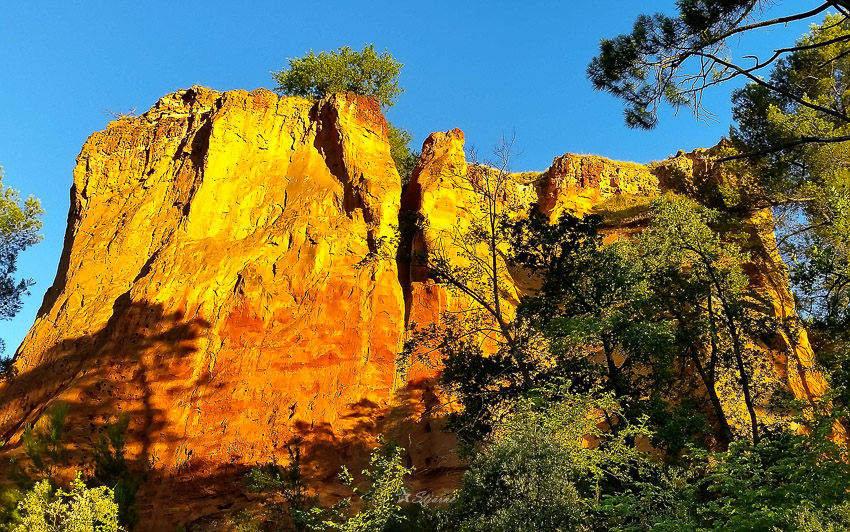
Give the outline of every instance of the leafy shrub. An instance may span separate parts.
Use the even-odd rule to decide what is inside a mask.
[[[285,506],[271,502],[266,505],[271,511],[266,523],[272,522],[275,530],[293,530],[297,532],[312,530],[337,530],[345,532],[372,532],[386,530],[405,530],[404,525],[408,520],[397,501],[404,488],[403,476],[412,472],[402,464],[402,449],[393,443],[386,443],[379,438],[380,445],[372,451],[369,467],[361,472],[365,481],[365,490],[358,487],[352,474],[343,466],[340,479],[352,492],[352,496],[344,499],[329,508],[320,506],[317,497],[310,495],[306,482],[302,475],[300,447],[297,442],[287,448],[290,455],[290,463],[283,467],[273,464],[253,468],[246,476],[246,486],[250,491],[270,493],[285,500]],[[359,511],[351,515],[350,509],[353,505],[353,497],[359,499]]]
[[[300,532],[318,529],[324,515],[319,507],[318,497],[310,495],[307,484],[302,474],[300,441],[297,440],[286,447],[291,461],[285,467],[272,463],[259,467],[255,467],[244,477],[247,490],[258,493],[270,493],[284,500],[285,505],[270,503],[266,506],[270,511],[270,520],[276,523],[276,529]]]
[[[414,169],[418,161],[419,153],[409,147],[413,139],[412,135],[404,129],[396,127],[390,124],[388,131],[388,139],[390,147],[390,152],[398,172],[401,178],[402,185],[409,183]]]
[[[288,58],[289,68],[271,74],[278,84],[275,91],[281,94],[317,98],[336,93],[349,92],[375,98],[385,108],[391,107],[395,102],[396,97],[403,91],[398,84],[398,78],[402,64],[396,61],[388,51],[378,54],[371,43],[358,52],[344,46],[335,51],[315,53],[311,50],[308,54],[301,58]]]
[[[21,487],[25,489],[30,488],[34,483],[33,474],[36,480],[52,479],[56,471],[57,466],[65,460],[67,454],[63,440],[63,434],[69,407],[63,403],[58,403],[47,414],[45,421],[39,426],[27,425],[21,438],[25,454],[32,465],[28,471],[13,459],[9,470],[13,480]]]
[[[54,490],[49,480],[39,481],[20,503],[18,508],[22,521],[13,531],[18,532],[118,532],[123,530],[118,523],[118,506],[115,502],[112,490],[107,487],[89,489],[85,485],[79,472],[71,485],[71,490],[67,492],[61,489]]]
[[[600,415],[616,416],[620,407],[608,396],[598,399],[581,396],[574,396],[556,403],[539,405],[537,401],[521,401],[513,418],[499,427],[491,440],[472,462],[452,503],[441,515],[440,530],[486,531],[572,531],[591,530],[594,520],[592,512],[605,490],[618,489],[631,482],[631,477],[656,468],[646,454],[637,451],[633,444],[634,437],[647,437],[642,425],[626,426],[617,435],[600,429]],[[597,441],[594,447],[589,444],[589,440]]]

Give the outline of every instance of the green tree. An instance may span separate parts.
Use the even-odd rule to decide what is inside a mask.
[[[390,152],[400,177],[403,186],[410,182],[413,171],[418,161],[419,154],[409,146],[413,139],[412,135],[406,130],[389,124],[388,129],[388,139],[390,147]]]
[[[710,401],[721,442],[727,445],[732,439],[732,432],[717,389],[722,375],[732,376],[737,385],[726,400],[743,401],[749,418],[749,436],[759,441],[759,419],[756,413],[757,393],[753,377],[756,362],[762,355],[755,347],[768,326],[766,303],[749,290],[749,279],[741,267],[749,258],[734,241],[734,229],[721,236],[716,226],[733,221],[727,216],[724,221],[719,212],[702,207],[686,199],[673,197],[659,199],[653,205],[654,215],[649,227],[637,240],[641,256],[641,267],[647,273],[654,306],[657,312],[673,319],[676,326],[672,349],[679,361],[678,367],[692,366],[701,380],[701,390]]]
[[[37,481],[44,480],[55,486],[54,472],[67,456],[63,436],[66,416],[68,411],[67,405],[60,403],[53,407],[40,425],[35,428],[31,425],[27,425],[21,438],[23,449],[29,461],[29,466],[25,467],[15,458],[10,459],[8,472],[10,480],[14,482],[15,487],[0,488],[0,531],[7,532],[14,530],[21,518],[20,504],[27,495],[27,490],[31,490]]]
[[[287,446],[290,461],[285,467],[272,462],[261,467],[255,467],[246,475],[245,482],[249,491],[260,493],[271,493],[283,499],[285,505],[279,505],[269,501],[267,505],[271,513],[270,517],[276,524],[276,530],[291,530],[298,532],[320,529],[325,515],[320,509],[318,497],[310,494],[309,487],[302,473],[300,440],[295,440]]]
[[[539,280],[539,291],[523,298],[518,314],[528,328],[537,328],[547,340],[551,353],[549,369],[537,379],[568,378],[582,393],[598,389],[613,392],[630,416],[649,415],[656,437],[655,444],[675,454],[695,437],[713,436],[724,447],[736,438],[723,401],[744,403],[748,416],[746,433],[758,440],[760,428],[756,409],[772,391],[754,383],[762,353],[753,346],[778,333],[784,324],[771,318],[770,301],[753,293],[742,266],[750,259],[737,242],[747,240],[734,215],[705,208],[685,198],[669,195],[654,200],[647,206],[648,226],[639,236],[603,245],[599,229],[603,221],[597,214],[580,218],[566,212],[552,225],[544,215],[533,211],[513,225],[513,261]]]
[[[14,317],[22,306],[21,297],[29,294],[28,289],[34,284],[31,279],[18,280],[14,276],[17,269],[17,257],[19,253],[40,241],[42,237],[38,233],[42,225],[39,217],[43,214],[39,201],[31,196],[22,203],[18,191],[2,185],[2,167],[0,167],[0,319],[8,320]],[[12,375],[11,360],[0,357],[0,371],[7,378]],[[4,347],[2,340],[0,340],[0,353]]]
[[[54,489],[48,480],[39,481],[25,496],[19,505],[20,522],[13,532],[119,532],[123,530],[118,523],[118,507],[114,500],[112,490],[106,487],[102,487],[90,489],[86,487],[79,472],[71,485],[71,490]]]
[[[64,438],[64,429],[69,407],[62,402],[53,406],[41,424],[35,426],[28,424],[25,428],[21,438],[24,450],[31,464],[31,471],[37,481],[47,479],[53,481],[57,468],[65,459],[67,454]],[[23,487],[30,487],[34,481],[29,474],[13,459],[11,471],[16,482]]]
[[[271,74],[278,84],[275,91],[281,94],[315,98],[320,98],[331,94],[349,92],[374,98],[385,108],[391,107],[399,94],[403,92],[398,83],[398,77],[403,64],[396,61],[388,51],[378,54],[372,44],[367,44],[360,53],[344,46],[335,51],[315,53],[311,50],[308,54],[301,58],[288,58],[289,68]]]
[[[796,43],[798,50],[777,62],[771,74],[773,84],[792,88],[804,98],[807,106],[785,95],[751,84],[735,92],[733,113],[739,125],[730,132],[742,152],[757,153],[742,170],[756,175],[765,192],[765,203],[772,205],[786,222],[780,242],[786,257],[792,262],[792,273],[803,312],[835,330],[843,330],[850,322],[850,235],[850,143],[798,143],[799,138],[820,138],[834,140],[850,140],[850,120],[814,108],[845,110],[850,103],[850,23],[842,16],[827,16],[821,25],[816,25]],[[773,150],[777,146],[785,146],[781,151]]]
[[[342,513],[343,518],[326,520],[324,524],[330,529],[345,532],[370,532],[382,530],[391,523],[403,520],[402,510],[398,502],[399,496],[405,491],[404,476],[411,473],[412,469],[406,468],[402,462],[403,449],[392,442],[379,441],[380,445],[373,450],[368,468],[361,471],[367,486],[365,490],[357,487],[353,476],[344,466],[340,476],[343,483],[352,490],[354,496],[358,497],[362,503],[358,512],[348,518]],[[351,504],[350,498],[342,501],[338,508],[348,508]]]
[[[435,232],[426,252],[414,254],[415,264],[426,268],[435,281],[443,283],[448,289],[466,297],[473,305],[463,320],[474,325],[462,335],[466,337],[481,333],[498,345],[513,362],[524,384],[528,386],[533,382],[517,332],[513,328],[505,251],[509,244],[507,223],[517,206],[511,204],[512,186],[516,181],[510,169],[513,141],[503,139],[494,149],[494,159],[479,162],[474,158],[465,175],[454,176],[458,188],[469,195],[475,204],[469,212],[467,228],[456,225]]]
[[[826,371],[840,404],[850,405],[850,333],[850,190],[850,142],[836,142],[850,139],[850,124],[843,114],[850,102],[850,25],[844,15],[827,15],[821,25],[813,25],[810,32],[797,41],[795,51],[776,61],[769,80],[800,99],[752,83],[733,93],[733,115],[738,122],[731,135],[739,152],[753,155],[735,169],[750,174],[761,188],[761,204],[771,206],[778,219],[779,250],[790,267],[790,276],[799,311],[809,328],[819,361]],[[800,142],[800,139],[821,139],[825,142]]]
[[[698,114],[702,113],[700,98],[704,89],[737,77],[751,82],[733,93],[733,115],[738,125],[731,129],[732,146],[726,146],[718,160],[738,175],[747,188],[735,208],[746,210],[772,208],[776,222],[778,248],[789,267],[798,310],[809,326],[819,360],[828,373],[840,401],[847,405],[850,373],[850,250],[850,136],[850,27],[847,1],[829,1],[813,5],[811,9],[771,20],[758,20],[764,3],[754,0],[684,0],[677,3],[680,12],[674,17],[660,15],[639,17],[632,33],[602,42],[599,54],[587,71],[597,89],[609,91],[627,102],[627,121],[631,126],[649,128],[655,126],[658,107],[663,100],[675,106],[689,106]],[[761,28],[822,16],[832,8],[839,14],[827,16],[793,45],[779,48],[766,58],[749,58],[745,67],[729,58],[728,39]]]
[[[807,100],[799,87],[788,86],[763,78],[760,74],[783,56],[803,50],[799,45],[779,48],[765,60],[747,54],[748,64],[739,64],[729,57],[731,41],[748,32],[823,15],[830,7],[845,15],[850,11],[850,0],[836,0],[814,3],[812,9],[776,18],[759,20],[762,10],[768,3],[761,0],[680,0],[675,3],[679,11],[675,17],[659,13],[639,16],[631,33],[600,41],[600,54],[593,59],[586,72],[596,89],[606,91],[626,102],[625,123],[631,127],[650,129],[657,125],[657,110],[663,102],[676,108],[689,107],[698,117],[707,114],[702,105],[703,89],[737,78],[746,79],[768,91],[786,97],[811,110],[849,122],[850,118],[842,108],[824,107]],[[818,143],[823,140],[802,138],[797,141]],[[782,149],[779,144],[770,149]]]
[[[691,468],[703,471],[688,484],[681,484],[675,492],[680,511],[676,514],[665,513],[658,518],[652,530],[664,531],[693,530],[749,531],[756,530],[846,530],[850,500],[846,488],[850,479],[850,469],[847,465],[846,451],[828,438],[831,424],[827,423],[809,436],[784,431],[768,432],[760,443],[741,441],[731,444],[728,451],[714,454],[697,451],[691,454]]]
[[[92,460],[94,464],[93,476],[88,481],[89,486],[106,486],[112,489],[114,499],[118,507],[118,515],[120,524],[131,530],[138,522],[138,515],[136,507],[136,493],[143,479],[130,471],[125,458],[125,440],[130,418],[128,414],[123,414],[112,420],[105,426],[99,438],[94,444],[92,451]]]
[[[332,94],[348,92],[375,98],[385,110],[393,106],[397,97],[405,90],[399,87],[398,79],[403,64],[396,61],[388,51],[378,54],[370,43],[360,53],[345,46],[335,51],[315,53],[311,50],[305,57],[288,59],[290,68],[271,73],[277,84],[275,91],[283,95],[300,96],[310,98],[320,98]],[[391,154],[403,184],[409,182],[419,154],[409,146],[413,139],[407,130],[388,124],[388,138]]]
[[[290,463],[283,467],[273,464],[253,468],[245,477],[246,485],[250,491],[270,493],[284,499],[285,505],[269,504],[271,510],[270,520],[276,530],[306,531],[311,530],[339,530],[345,532],[372,532],[402,527],[409,522],[398,503],[399,496],[404,490],[404,477],[413,471],[402,464],[403,449],[392,443],[379,438],[379,445],[372,451],[368,468],[362,470],[363,483],[356,482],[354,477],[344,465],[340,474],[341,482],[352,491],[352,496],[345,498],[329,508],[320,506],[317,496],[311,495],[310,490],[302,474],[300,448],[297,441],[289,446]],[[351,513],[351,507],[357,505],[359,511]],[[353,498],[359,499],[359,504],[353,503]]]
[[[22,518],[19,510],[19,503],[24,499],[26,492],[18,488],[9,487],[0,489],[0,531],[5,532],[12,532]]]
[[[646,430],[640,423],[631,424],[617,435],[600,428],[605,413],[610,420],[623,412],[610,394],[594,398],[588,396],[571,394],[565,390],[541,390],[535,398],[519,400],[512,416],[491,435],[464,475],[462,486],[439,519],[441,530],[484,531],[571,531],[594,530],[594,512],[605,493],[620,490],[631,483],[631,476],[645,474],[655,469],[648,455],[637,451],[631,442],[635,437],[648,437]],[[550,402],[547,396],[556,397],[556,402]]]
[[[643,348],[653,342],[662,331],[638,318],[641,302],[646,296],[644,282],[631,246],[625,240],[604,246],[600,229],[603,218],[595,214],[579,217],[565,211],[555,223],[549,223],[548,216],[532,208],[527,217],[510,224],[513,261],[540,281],[540,288],[534,294],[523,297],[519,310],[519,320],[527,327],[539,329],[548,340],[555,364],[553,368],[554,373],[568,378],[584,392],[600,387],[613,392],[622,400],[635,391],[633,373],[642,370]],[[629,339],[636,336],[642,337],[645,344],[639,344]]]
[[[473,446],[483,438],[506,412],[504,406],[521,393],[533,387],[534,377],[526,331],[517,329],[514,317],[515,295],[511,293],[511,279],[508,271],[509,239],[508,222],[518,209],[513,199],[514,186],[521,183],[521,178],[510,171],[512,141],[502,140],[494,150],[494,159],[479,162],[474,155],[464,174],[450,176],[459,193],[465,195],[465,217],[450,225],[430,226],[418,219],[416,229],[423,232],[426,240],[423,250],[414,251],[411,258],[413,265],[423,268],[453,296],[462,308],[444,312],[437,323],[424,327],[411,323],[411,331],[401,356],[404,365],[413,357],[439,352],[443,358],[441,383],[463,408],[449,414],[449,427],[459,436],[465,447]]]

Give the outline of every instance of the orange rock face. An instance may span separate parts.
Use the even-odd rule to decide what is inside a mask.
[[[48,291],[38,317],[15,357],[16,378],[0,384],[0,438],[10,442],[0,458],[20,454],[20,432],[57,402],[70,405],[68,440],[77,448],[72,458],[79,465],[111,415],[129,413],[128,453],[136,467],[151,471],[139,494],[142,530],[162,530],[222,511],[235,511],[249,501],[237,483],[251,465],[288,460],[287,443],[302,440],[306,472],[330,497],[345,494],[335,477],[342,463],[359,471],[380,432],[396,437],[407,450],[407,462],[417,468],[413,488],[439,492],[456,486],[462,469],[451,437],[439,430],[440,399],[434,383],[439,369],[426,364],[399,370],[396,357],[405,338],[406,323],[439,321],[441,311],[469,304],[428,279],[428,271],[396,258],[400,207],[428,222],[411,245],[428,253],[438,240],[465,226],[480,208],[475,197],[457,185],[468,171],[460,130],[434,134],[426,141],[414,177],[404,196],[390,155],[385,120],[374,100],[341,94],[314,102],[299,98],[280,98],[266,90],[219,92],[196,87],[166,96],[143,116],[118,120],[85,142],[75,170],[65,247],[54,284]],[[622,194],[650,196],[667,187],[669,162],[653,167],[567,154],[534,181],[511,189],[521,207],[536,203],[554,216],[566,209],[588,212],[607,199]],[[798,396],[821,393],[810,377],[811,351],[803,335],[776,363]],[[778,295],[777,313],[793,312],[785,272],[769,252],[754,270],[753,282]],[[511,277],[513,301],[522,294],[521,283]],[[768,250],[772,233],[755,231]]]
[[[313,102],[298,98],[281,98],[267,91],[218,93],[195,87],[166,96],[142,117],[119,120],[86,141],[75,169],[66,245],[57,277],[32,328],[16,355],[17,378],[0,388],[0,435],[15,443],[24,425],[35,421],[52,403],[70,404],[69,437],[84,453],[111,414],[130,413],[130,455],[155,473],[139,495],[145,529],[164,529],[240,501],[239,491],[229,484],[251,465],[274,459],[287,462],[286,442],[304,437],[309,474],[321,481],[334,479],[342,463],[363,463],[377,433],[385,431],[405,407],[395,381],[395,360],[404,332],[404,303],[395,261],[378,252],[381,246],[391,246],[399,210],[400,181],[389,154],[385,122],[375,101],[344,95]]]

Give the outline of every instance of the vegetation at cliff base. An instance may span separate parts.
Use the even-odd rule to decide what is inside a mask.
[[[69,408],[62,402],[52,407],[38,423],[26,426],[21,439],[26,461],[10,460],[8,471],[9,479],[15,486],[0,489],[0,532],[43,532],[80,531],[116,532],[133,529],[138,521],[134,496],[144,477],[130,471],[125,458],[124,440],[130,418],[122,415],[114,422],[107,423],[93,449],[90,475],[77,471],[66,492],[57,478],[60,469],[68,465],[68,444],[66,440],[66,425]]]
[[[112,490],[107,487],[87,488],[79,473],[72,482],[69,491],[54,489],[49,480],[43,480],[37,483],[31,491],[27,493],[19,507],[21,523],[11,531],[17,532],[120,532],[124,530],[118,523],[118,505],[115,503]]]
[[[252,469],[245,477],[245,484],[250,492],[263,493],[282,501],[268,500],[263,514],[253,519],[248,517],[246,526],[254,530],[292,531],[299,532],[311,530],[353,532],[368,532],[390,530],[406,521],[398,498],[405,488],[405,477],[413,471],[402,464],[402,449],[393,442],[387,442],[379,438],[378,445],[371,452],[368,468],[361,471],[362,481],[358,482],[344,465],[338,477],[343,485],[350,490],[351,496],[342,499],[330,507],[323,507],[308,485],[303,473],[300,441],[294,441],[287,448],[289,452],[289,463],[284,466],[274,463]]]

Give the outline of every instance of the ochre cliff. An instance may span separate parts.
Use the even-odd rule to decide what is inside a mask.
[[[385,121],[376,102],[347,94],[315,101],[279,97],[266,90],[221,92],[195,87],[165,96],[141,117],[120,119],[87,140],[75,169],[65,246],[54,285],[49,289],[34,325],[15,356],[16,378],[0,384],[0,438],[10,442],[0,459],[20,454],[20,432],[58,402],[70,405],[67,438],[76,449],[71,458],[80,463],[111,415],[130,414],[128,453],[135,467],[151,472],[139,495],[142,530],[163,530],[219,512],[237,510],[250,502],[238,481],[251,465],[288,460],[286,444],[301,440],[307,474],[327,496],[345,495],[335,476],[343,463],[359,471],[380,432],[397,438],[407,450],[406,463],[415,466],[414,488],[440,492],[456,486],[462,469],[451,436],[438,429],[442,408],[435,364],[417,364],[400,372],[396,361],[409,324],[439,321],[442,311],[470,304],[429,278],[428,271],[397,254],[400,209],[426,222],[409,244],[422,253],[445,235],[458,234],[481,207],[459,183],[469,173],[460,130],[432,134],[424,145],[413,179],[404,194],[390,155]],[[567,208],[586,214],[614,197],[648,197],[676,186],[673,180],[689,174],[669,169],[692,166],[701,154],[686,154],[649,166],[569,154],[555,159],[552,168],[515,186],[511,193],[519,208],[536,204],[554,217]],[[773,250],[768,211],[754,214],[752,234],[765,251],[753,262],[751,277],[755,286],[775,296],[777,314],[794,313],[784,268]],[[824,388],[811,372],[811,351],[804,334],[769,349],[777,370],[799,397],[819,395]],[[511,297],[518,301],[523,285],[511,278]]]
[[[12,442],[53,403],[70,404],[69,439],[84,453],[110,415],[127,412],[131,417],[129,452],[137,465],[150,467],[153,475],[140,492],[144,529],[161,529],[240,502],[239,490],[231,485],[253,464],[289,459],[284,446],[295,438],[303,438],[308,473],[334,491],[340,464],[363,464],[377,433],[390,431],[410,402],[395,383],[395,361],[404,333],[404,303],[395,260],[376,248],[391,247],[399,210],[400,181],[389,154],[385,121],[373,100],[342,95],[313,102],[298,98],[280,98],[268,91],[218,93],[198,87],[166,96],[141,117],[118,120],[86,141],[75,169],[65,249],[57,277],[32,328],[15,357],[16,379],[0,388],[0,437]]]

